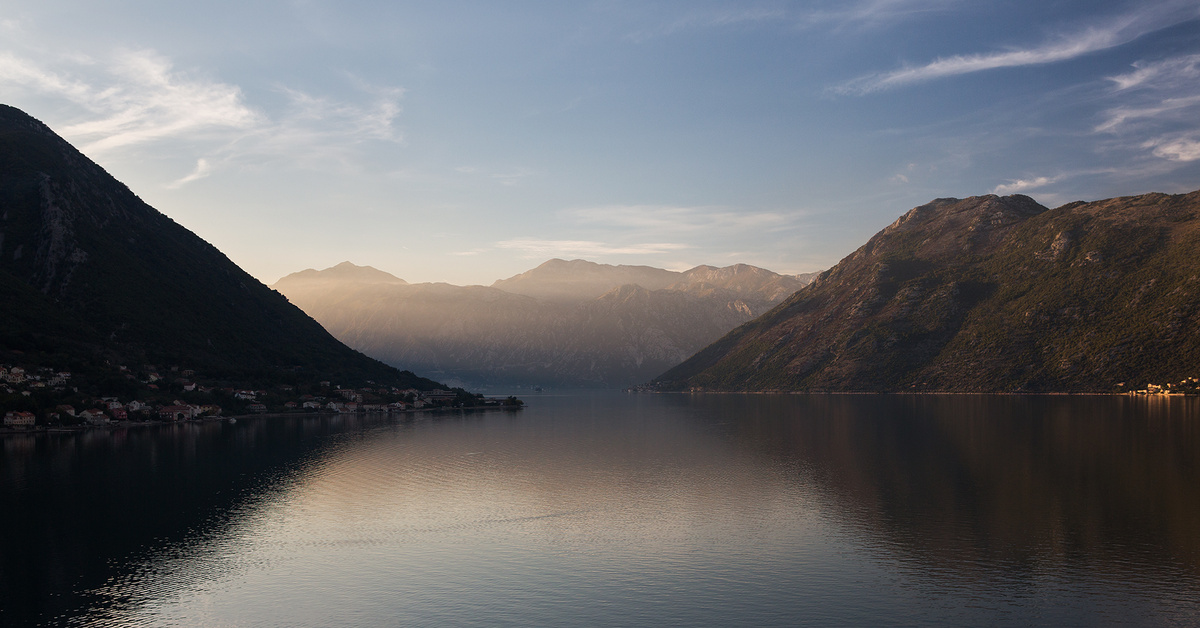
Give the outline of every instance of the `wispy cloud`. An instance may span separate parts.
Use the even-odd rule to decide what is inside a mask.
[[[1118,90],[1129,90],[1145,86],[1153,86],[1158,88],[1183,86],[1189,84],[1194,86],[1200,78],[1200,55],[1187,55],[1153,62],[1141,61],[1133,64],[1135,72],[1109,77]]]
[[[566,216],[585,224],[627,229],[654,230],[666,233],[684,231],[699,231],[710,232],[727,230],[774,229],[789,226],[797,215],[778,212],[749,212],[737,211],[727,208],[636,205],[620,205],[573,209],[563,212]]]
[[[1133,72],[1108,78],[1113,84],[1113,97],[1122,103],[1101,112],[1102,121],[1093,128],[1094,132],[1113,136],[1115,144],[1128,150],[1145,151],[1167,163],[1191,162],[1200,160],[1200,55],[1192,54],[1135,63]]]
[[[1200,106],[1200,94],[1196,95],[1174,98],[1168,98],[1146,106],[1122,106],[1113,108],[1104,112],[1105,121],[1095,127],[1096,132],[1113,132],[1123,125],[1135,121],[1145,119],[1162,119],[1168,116],[1176,118],[1182,114]]]
[[[837,30],[848,28],[870,28],[882,25],[894,25],[898,22],[916,15],[943,11],[957,4],[961,4],[962,0],[836,0],[828,2],[810,2],[801,7],[781,2],[745,2],[734,5],[705,6],[690,2],[686,13],[658,20],[656,25],[639,28],[628,35],[629,39],[639,42],[686,32],[760,24],[778,24],[790,28],[807,29],[816,27]],[[655,20],[645,20],[655,25]]]
[[[961,0],[865,0],[857,2],[838,2],[828,9],[812,8],[798,16],[798,23],[802,25],[823,26],[833,25],[835,29],[850,27],[873,27],[881,25],[893,25],[899,21],[919,15],[945,11],[957,4],[961,4]]]
[[[1178,134],[1162,136],[1147,141],[1142,144],[1143,148],[1150,149],[1155,156],[1172,161],[1181,162],[1188,162],[1200,160],[1200,133],[1188,132]]]
[[[999,185],[994,188],[992,193],[999,195],[1009,195],[1043,187],[1057,182],[1061,177],[1051,177],[1041,176],[1036,178],[1026,179],[1010,180],[1008,183]]]
[[[59,126],[59,131],[88,154],[104,153],[155,142],[176,141],[205,144],[210,155],[220,155],[222,164],[246,157],[286,157],[297,164],[305,162],[296,156],[309,155],[336,159],[352,146],[368,140],[403,142],[403,137],[395,126],[404,92],[401,88],[358,85],[365,101],[352,103],[322,97],[281,86],[288,106],[271,116],[250,105],[239,86],[176,69],[169,59],[151,50],[122,50],[101,61],[66,56],[51,68],[7,52],[0,52],[0,88],[19,89],[44,97],[72,103],[76,109],[75,120]],[[192,173],[167,185],[177,187],[211,174],[217,164],[205,158]]]
[[[177,189],[188,183],[207,177],[211,174],[212,168],[208,160],[200,157],[197,161],[195,169],[189,174],[166,186],[170,189]]]
[[[87,101],[92,92],[90,86],[83,82],[40,67],[29,61],[8,52],[0,52],[0,83],[12,88],[27,88],[35,91],[56,94],[76,103],[83,103]]]
[[[259,122],[259,116],[243,103],[241,91],[236,86],[174,72],[170,61],[151,51],[121,51],[105,66],[112,79],[107,85],[95,85],[85,80],[42,68],[32,62],[7,54],[1,62],[0,80],[12,81],[48,94],[62,97],[83,107],[91,113],[90,120],[62,127],[62,133],[82,144],[83,151],[94,153],[210,128],[247,129]]]
[[[1002,68],[1045,64],[1063,61],[1127,43],[1168,26],[1200,17],[1200,7],[1194,3],[1173,1],[1147,7],[1136,12],[1124,15],[1105,24],[1082,29],[1035,47],[978,54],[960,55],[937,59],[924,65],[907,67],[891,71],[863,76],[834,87],[831,91],[838,94],[861,95],[949,77]]]
[[[563,257],[595,258],[604,256],[625,255],[657,255],[687,249],[689,245],[678,243],[660,243],[614,244],[597,241],[575,240],[521,239],[515,239],[498,242],[496,248],[518,251],[526,258]]]

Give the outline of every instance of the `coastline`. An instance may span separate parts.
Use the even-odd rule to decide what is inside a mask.
[[[104,424],[85,424],[66,426],[50,426],[18,427],[0,426],[0,437],[15,435],[68,434],[84,433],[99,430],[115,431],[124,429],[165,427],[192,424],[214,423],[266,418],[276,419],[311,417],[358,416],[391,417],[407,417],[418,414],[441,414],[453,412],[458,413],[502,410],[511,412],[520,410],[523,406],[507,406],[483,405],[467,407],[432,407],[389,412],[335,412],[329,411],[305,412],[274,412],[241,414],[225,416],[208,416],[176,421],[114,421]]]

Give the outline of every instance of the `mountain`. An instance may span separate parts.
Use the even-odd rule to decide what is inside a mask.
[[[656,379],[650,387],[665,390],[698,389],[714,390],[1044,392],[1115,392],[1149,383],[1177,382],[1200,374],[1200,192],[1180,195],[1151,194],[1045,208],[1024,195],[939,199],[911,210],[810,284],[764,315],[740,327]]]
[[[286,276],[272,286],[323,324],[334,335],[351,346],[384,361],[474,385],[548,385],[578,387],[622,387],[646,380],[674,365],[734,327],[763,312],[805,284],[804,279],[741,265],[721,269],[703,266],[682,273],[643,266],[611,266],[580,260],[551,260],[529,271],[486,286],[457,286],[441,283],[409,284],[373,268],[344,263],[324,271],[308,270]]]
[[[0,104],[0,300],[0,362],[38,364],[78,370],[109,365],[182,365],[215,379],[273,381],[281,377],[355,382],[368,379],[421,388],[441,387],[435,382],[399,371],[344,346],[282,296],[251,277],[211,245],[150,206],[40,122],[17,109]]]

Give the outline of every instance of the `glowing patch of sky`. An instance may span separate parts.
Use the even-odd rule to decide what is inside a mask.
[[[937,197],[1024,193],[1048,205],[1151,191],[1182,192],[1200,188],[1200,10],[1194,0],[976,3],[953,0],[701,2],[281,2],[180,4],[135,0],[95,3],[0,1],[0,98],[49,124],[153,205],[208,240],[267,284],[292,271],[350,261],[384,269],[410,281],[489,283],[554,256],[677,268],[745,262],[788,273],[827,268],[909,208]]]

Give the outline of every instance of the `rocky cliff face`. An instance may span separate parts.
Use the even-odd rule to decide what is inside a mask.
[[[939,199],[910,211],[812,283],[758,319],[744,325],[656,379],[652,386],[662,389],[888,391],[1117,391],[1145,382],[1177,381],[1200,372],[1200,192],[1173,196],[1157,194],[1067,205],[1050,211],[1024,196]]]
[[[744,265],[722,269],[702,267],[681,273],[646,267],[612,266],[577,260],[552,260],[534,269],[488,287],[439,284],[406,284],[373,268],[342,265],[322,271],[305,271],[281,279],[274,287],[310,314],[345,343],[389,363],[472,384],[619,387],[641,382],[676,364],[727,331],[761,313],[804,285],[804,280]],[[343,271],[358,267],[355,276]]]

